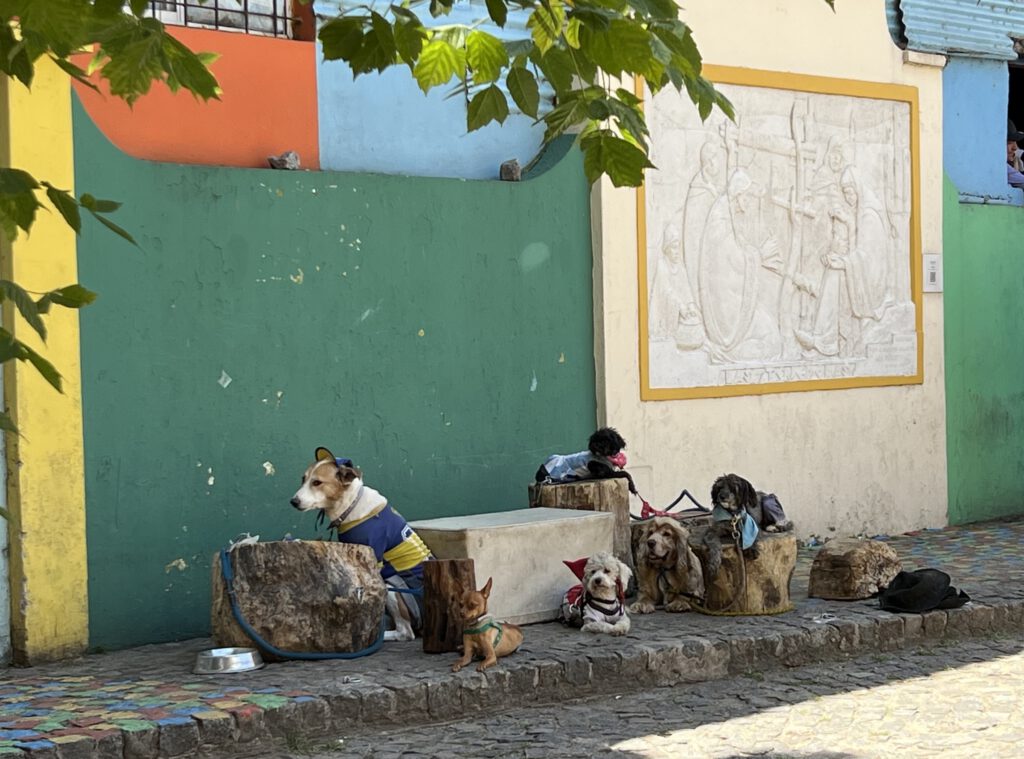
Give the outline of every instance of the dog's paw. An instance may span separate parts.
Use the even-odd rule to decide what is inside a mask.
[[[460,671],[463,667],[463,666],[460,662],[456,662],[451,665],[451,671],[456,673]]]
[[[655,607],[654,603],[645,601],[641,602],[638,601],[627,608],[630,613],[641,614],[649,614],[655,612]]]
[[[690,611],[691,607],[688,601],[678,599],[665,605],[665,611],[675,613]]]
[[[624,625],[620,622],[615,625],[609,630],[609,634],[613,636],[623,636],[628,633],[630,628],[629,624]]]

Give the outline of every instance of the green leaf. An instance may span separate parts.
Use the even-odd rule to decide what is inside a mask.
[[[509,59],[504,46],[501,41],[492,35],[479,30],[475,30],[468,35],[466,45],[466,56],[469,66],[473,72],[473,83],[478,84],[484,84],[497,80],[503,68],[508,65]]]
[[[81,233],[81,220],[78,203],[67,191],[61,190],[54,187],[48,183],[44,182],[43,184],[46,188],[46,194],[51,203],[55,206],[68,225],[77,233]]]
[[[0,280],[0,299],[12,301],[24,319],[36,332],[44,342],[47,336],[46,329],[35,302],[27,292],[13,281],[7,280]]]
[[[34,67],[28,55],[26,46],[22,40],[17,39],[11,26],[6,21],[0,25],[0,71],[19,80],[27,87],[31,85],[34,74]]]
[[[30,174],[21,170],[10,168],[0,168],[0,230],[8,240],[15,240],[19,229],[28,232],[34,222],[36,211],[41,205],[35,194],[40,185]]]
[[[536,79],[532,73],[525,68],[511,68],[506,78],[506,83],[513,100],[522,112],[535,119],[538,115],[539,99],[539,89]]]
[[[486,0],[486,6],[490,17],[498,27],[504,27],[506,23],[508,9],[505,0]]]
[[[443,39],[434,38],[424,46],[413,72],[421,89],[426,93],[433,87],[447,83],[456,75],[460,78],[464,75],[466,64],[464,51],[456,48]]]
[[[580,42],[579,35],[582,24],[579,18],[574,17],[570,19],[565,29],[564,35],[567,43],[572,49],[580,49]]]
[[[542,54],[546,53],[557,41],[561,35],[563,25],[565,21],[565,11],[562,0],[542,0],[542,4],[537,5],[527,21],[527,26],[531,31],[532,38]]]
[[[396,61],[397,49],[392,26],[384,17],[375,11],[371,11],[370,22],[370,28],[363,37],[361,46],[349,62],[355,75],[372,71],[382,72]]]
[[[424,41],[426,37],[426,32],[417,18],[415,21],[407,20],[398,19],[394,26],[394,36],[396,49],[402,60],[413,70],[422,50]]]
[[[149,91],[152,81],[161,79],[164,74],[162,40],[158,34],[146,33],[141,28],[136,38],[118,51],[101,69],[101,75],[108,80],[111,93],[123,99],[130,104],[141,95]]]
[[[133,14],[138,17],[142,16],[148,4],[148,0],[130,0],[130,7]]]
[[[474,131],[486,125],[492,121],[503,123],[508,116],[509,112],[508,105],[504,94],[497,85],[492,85],[477,93],[468,104],[467,125],[469,131]]]
[[[573,79],[577,70],[572,57],[566,50],[558,47],[551,47],[546,54],[541,55],[538,47],[534,49],[534,54],[531,58],[532,62],[540,68],[545,78],[560,97],[573,89]]]
[[[588,101],[581,97],[575,97],[559,104],[544,116],[544,121],[547,126],[544,137],[544,141],[549,142],[578,124],[588,119]]]
[[[136,242],[130,233],[103,216],[90,210],[90,214],[98,221],[110,230],[129,242],[136,246]]]
[[[615,77],[620,77],[623,72],[632,73],[639,73],[645,70],[654,59],[650,43],[650,33],[639,24],[630,20],[617,19],[610,22],[608,30],[603,32],[596,31],[585,26],[581,29],[580,36],[581,46],[601,69]]]
[[[322,46],[324,60],[339,60],[350,61],[360,48],[364,34],[364,25],[370,19],[365,16],[346,16],[328,20],[320,29],[318,36]]]
[[[607,130],[603,130],[590,134],[581,141],[581,147],[584,153],[584,168],[589,181],[594,182],[603,174],[607,174],[615,187],[638,187],[643,183],[644,169],[653,167],[645,153],[640,149],[624,139]]]
[[[52,61],[67,74],[80,83],[97,92],[101,91],[89,78],[85,71],[68,60],[51,56]]]
[[[107,213],[115,211],[120,208],[122,204],[115,201],[98,199],[89,193],[85,193],[79,199],[80,205],[88,210],[103,213]]]
[[[9,414],[6,412],[0,412],[0,430],[17,433],[17,428]],[[0,516],[9,521],[10,519],[10,513],[4,508],[0,506]]]
[[[28,360],[51,386],[53,386],[57,391],[62,392],[62,377],[56,369],[51,363],[25,344],[20,343],[21,347],[25,355],[21,360]],[[16,339],[15,343],[19,343]]]
[[[78,284],[73,284],[49,292],[44,297],[56,304],[69,308],[81,308],[93,302],[96,298],[97,294]]]
[[[0,328],[0,363],[15,359],[32,363],[46,381],[62,393],[61,377],[52,364],[26,345],[15,338],[8,330]]]

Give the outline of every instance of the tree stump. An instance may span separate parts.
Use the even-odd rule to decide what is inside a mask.
[[[556,484],[546,484],[534,483],[529,486],[529,508],[543,507],[604,512],[612,513],[615,517],[613,535],[613,554],[636,573],[631,546],[630,509],[628,485],[624,479],[600,479]]]
[[[815,555],[810,572],[808,596],[834,600],[855,600],[869,598],[888,585],[903,568],[896,552],[892,547],[881,541],[846,538],[829,542]]]
[[[442,653],[453,652],[462,646],[463,622],[459,606],[463,590],[476,589],[474,559],[438,559],[424,563],[423,589],[424,617],[422,633],[423,651],[427,653]]]
[[[691,541],[691,546],[700,560],[705,574],[706,594],[705,607],[708,611],[740,615],[759,615],[780,613],[791,609],[790,584],[796,563],[797,545],[795,536],[790,533],[774,534],[762,532],[757,540],[758,554],[757,559],[743,558],[734,545],[723,543],[721,567],[716,577],[710,581],[707,575],[708,549],[704,544]]]
[[[280,650],[294,652],[354,652],[372,645],[378,638],[384,613],[386,590],[371,547],[326,541],[279,541],[237,546],[230,554],[234,576],[234,589],[242,615],[259,636]],[[221,569],[220,553],[213,557],[211,619],[212,635],[218,647],[259,647],[240,627],[234,617]],[[281,659],[263,652],[264,659],[275,662]]]

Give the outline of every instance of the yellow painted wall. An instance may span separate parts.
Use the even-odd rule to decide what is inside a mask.
[[[7,363],[4,368],[5,402],[20,429],[21,436],[7,435],[7,494],[14,521],[9,525],[12,614],[12,642],[15,662],[29,664],[82,652],[87,642],[87,600],[84,485],[78,312],[54,306],[46,320],[49,333],[47,345],[5,302],[2,321],[16,336],[51,361],[63,375],[64,395],[57,393],[30,365]],[[0,158],[4,165],[22,168],[60,188],[74,189],[69,78],[52,65],[40,64],[31,91],[0,76]],[[30,236],[20,235],[12,247],[5,244],[1,252],[3,274],[31,291],[41,291],[77,282],[76,236],[56,212],[40,211]]]
[[[942,294],[923,294],[924,384],[685,400],[640,401],[636,192],[602,183],[594,192],[595,288],[595,346],[598,375],[599,419],[618,427],[629,441],[630,465],[640,489],[653,504],[663,507],[685,487],[707,498],[713,478],[732,470],[745,476],[759,488],[776,492],[803,536],[892,532],[945,524],[946,502]],[[941,106],[941,58],[911,64],[893,44],[886,28],[884,0],[840,0],[834,15],[823,0],[766,3],[761,0],[687,0],[685,15],[708,64],[914,86],[919,91],[921,152],[920,196],[922,253],[942,253]]]

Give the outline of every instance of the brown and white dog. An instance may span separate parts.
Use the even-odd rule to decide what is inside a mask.
[[[663,604],[666,612],[682,612],[691,609],[691,601],[701,601],[706,593],[701,563],[689,546],[689,531],[674,518],[666,517],[656,517],[634,526],[632,536],[635,555],[638,584],[638,598],[629,608],[630,613],[645,614],[653,612],[658,604]]]
[[[336,457],[323,447],[316,449],[315,460],[303,474],[301,487],[290,500],[291,505],[300,511],[320,510],[340,542],[367,545],[373,549],[384,581],[392,587],[415,590],[422,589],[422,563],[432,557],[428,548],[400,514],[391,507],[383,495],[363,483],[361,470],[349,459]],[[386,595],[386,612],[393,628],[385,632],[385,640],[412,640],[422,621],[422,605],[416,595],[388,591]]]

